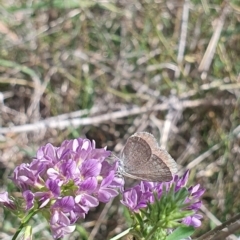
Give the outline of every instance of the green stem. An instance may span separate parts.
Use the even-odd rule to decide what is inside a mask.
[[[134,228],[134,232],[133,236],[134,234],[138,239],[143,238],[141,237],[145,235],[144,230],[144,224],[142,218],[140,214],[136,213],[134,216],[136,223]],[[132,232],[133,234],[133,231]]]
[[[30,220],[38,211],[38,210],[39,209],[35,210],[29,213],[22,221],[18,229],[14,235],[12,239],[12,240],[16,240],[19,234],[26,225],[27,227],[27,224]]]

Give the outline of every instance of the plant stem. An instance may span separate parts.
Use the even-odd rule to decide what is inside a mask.
[[[26,225],[27,227],[27,224],[30,220],[38,211],[38,210],[38,209],[31,212],[23,219],[21,224],[20,225],[18,229],[14,235],[12,239],[12,240],[16,240],[19,234]]]

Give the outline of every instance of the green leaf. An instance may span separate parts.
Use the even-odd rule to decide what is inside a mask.
[[[193,228],[195,227],[191,227],[183,226],[185,227],[180,227],[175,230],[171,235],[167,236],[166,240],[180,240],[184,238],[188,237],[193,234],[195,229]]]

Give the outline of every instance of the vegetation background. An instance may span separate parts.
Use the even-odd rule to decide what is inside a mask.
[[[40,146],[49,142],[57,146],[65,139],[84,137],[96,140],[98,147],[105,147],[119,153],[128,137],[138,131],[147,131],[152,133],[177,161],[181,174],[187,169],[191,169],[190,182],[194,184],[199,183],[206,189],[202,211],[204,218],[201,228],[195,233],[197,237],[240,211],[240,78],[240,4],[238,0],[227,1],[215,0],[95,0],[44,0],[1,0],[0,5],[0,178],[1,191],[13,188],[8,178],[17,164],[30,161]],[[126,229],[129,223],[126,219],[126,214],[118,199],[106,205],[101,205],[89,213],[86,219],[79,222],[76,230],[68,239],[107,239]],[[11,239],[19,223],[10,213],[0,208],[0,239]],[[47,227],[47,223],[40,216],[33,219],[35,239],[52,239]]]

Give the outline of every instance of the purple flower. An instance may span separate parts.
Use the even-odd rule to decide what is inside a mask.
[[[28,190],[23,192],[23,196],[27,204],[26,206],[26,210],[30,210],[34,205],[34,194],[30,191]]]
[[[201,226],[201,222],[200,219],[202,219],[202,215],[196,214],[191,215],[193,216],[189,216],[183,219],[182,223],[188,226],[192,226],[196,228]]]
[[[52,180],[48,179],[46,182],[45,187],[46,187],[45,191],[41,192],[37,192],[35,193],[35,197],[38,201],[39,205],[39,208],[43,208],[44,207],[49,203],[51,199],[57,199],[60,194],[60,190],[61,190],[59,185],[62,185],[58,183],[61,182],[57,179],[58,180]]]
[[[188,188],[189,196],[190,197],[186,198],[185,203],[191,203],[191,204],[188,208],[187,206],[187,210],[193,210],[194,212],[194,214],[183,219],[182,223],[183,223],[188,226],[199,227],[201,226],[201,222],[200,219],[202,219],[202,216],[196,213],[200,208],[202,204],[202,200],[201,202],[199,199],[203,194],[205,191],[204,189],[200,188],[200,184],[195,185],[197,186],[192,186]]]
[[[93,177],[91,178],[89,178],[81,183],[78,191],[77,192],[75,199],[76,204],[78,204],[80,208],[85,209],[85,212],[83,213],[87,214],[89,210],[89,208],[94,207],[95,207],[99,204],[99,200],[96,198],[94,193],[96,193],[97,185],[97,179]]]
[[[4,206],[12,210],[15,210],[16,208],[16,204],[15,206],[14,200],[13,202],[10,198],[9,200],[8,193],[9,192],[2,192],[4,193],[0,193],[0,203],[3,203]]]
[[[49,143],[39,148],[36,155],[32,162],[28,164],[22,164],[15,169],[12,179],[15,184],[19,187],[26,206],[27,211],[33,208],[41,210],[47,210],[51,213],[49,221],[52,232],[55,238],[59,238],[75,230],[75,226],[72,225],[80,218],[84,218],[90,208],[98,206],[99,202],[107,202],[118,195],[118,190],[122,189],[124,182],[122,178],[118,177],[116,173],[118,166],[117,160],[112,166],[106,160],[110,153],[106,148],[96,149],[94,141],[78,138],[79,139],[68,140],[63,142],[60,147],[55,147]],[[8,208],[15,208],[13,201],[9,199],[7,193],[0,195],[0,201]]]
[[[202,202],[198,199],[204,194],[204,189],[201,189],[199,184],[191,187],[186,190],[186,185],[189,175],[189,171],[187,171],[182,177],[174,176],[174,179],[170,182],[163,183],[153,182],[149,182],[143,181],[134,187],[123,192],[123,197],[122,204],[128,207],[130,211],[138,213],[142,208],[147,208],[148,204],[154,204],[156,201],[156,196],[159,202],[164,194],[170,194],[173,187],[173,194],[177,194],[180,191],[185,189],[185,192],[188,192],[188,196],[182,195],[186,197],[179,202],[182,202],[182,208],[178,209],[179,213],[190,210],[194,212],[191,216],[185,217],[186,215],[182,218],[182,223],[188,226],[200,227],[201,223],[200,219],[203,217],[196,212],[201,208]],[[168,210],[174,205],[174,198],[169,197],[169,201],[163,203],[166,205],[169,203]],[[159,214],[161,215],[161,211]]]
[[[63,198],[58,200],[51,206],[51,210],[52,214],[51,217],[51,221],[50,221],[52,225],[56,224],[64,226],[68,226],[70,223],[70,221],[68,217],[70,212],[74,210],[74,208],[75,202],[73,197],[71,196],[66,196],[68,197],[63,197]]]
[[[35,159],[31,164],[26,164],[24,163],[19,166],[15,168],[14,172],[14,176],[11,178],[17,187],[18,186],[20,189],[25,190],[29,190],[31,187],[40,188],[44,186],[44,183],[40,177],[41,176],[39,176],[45,165]]]
[[[84,178],[95,177],[99,175],[101,170],[102,164],[96,159],[89,159],[88,161],[84,161],[82,164],[81,169],[81,174]]]
[[[111,183],[112,183],[115,177],[115,173],[112,169],[107,177],[103,179],[101,183],[98,191],[98,195],[99,201],[106,203],[109,202],[110,199],[116,197],[118,195],[118,191],[117,191],[111,187]]]
[[[123,196],[123,200],[121,200],[122,204],[128,207],[131,211],[135,212],[139,212],[139,209],[147,207],[147,203],[151,203],[154,202],[154,197],[153,193],[157,186],[156,183],[151,182],[141,181],[138,185],[134,186],[134,187],[124,191]]]
[[[128,207],[131,211],[135,212],[139,212],[139,209],[144,208],[147,206],[149,194],[141,190],[141,186],[138,185],[133,188],[125,191],[123,195],[123,200],[121,200],[122,204]]]
[[[74,225],[69,225],[65,226],[57,224],[52,224],[51,226],[51,230],[53,234],[53,237],[56,239],[60,238],[65,235],[68,234],[72,233],[75,230],[76,226]]]
[[[202,196],[205,191],[205,190],[200,188],[200,184],[197,184],[197,185],[193,187],[193,186],[188,189],[188,190],[190,194],[190,199],[197,199]]]
[[[175,175],[174,180],[174,181],[176,185],[175,190],[176,192],[183,187],[187,185],[186,184],[188,180],[189,174],[189,169],[188,172],[187,170],[181,178],[179,177],[177,176],[179,175]]]

